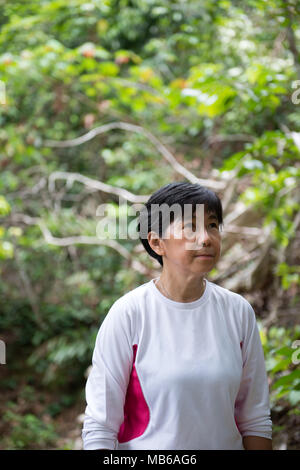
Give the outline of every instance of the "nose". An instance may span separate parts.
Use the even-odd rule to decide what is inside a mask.
[[[187,250],[191,250],[193,251],[198,250],[204,246],[211,246],[211,241],[210,236],[208,232],[205,228],[201,227],[199,231],[200,232],[197,232],[195,237],[193,241],[189,242],[186,243],[186,248]]]
[[[200,246],[202,246],[204,243],[206,246],[211,244],[210,236],[206,228],[205,227],[201,227],[198,234],[196,236],[196,243]]]

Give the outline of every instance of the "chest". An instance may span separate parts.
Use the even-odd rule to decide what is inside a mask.
[[[201,314],[197,312],[183,312],[179,311],[168,315],[163,312],[158,312],[150,318],[145,318],[138,343],[136,361],[136,367],[143,380],[149,387],[170,390],[175,387],[177,391],[189,389],[201,388],[204,384],[207,390],[221,386],[231,390],[235,393],[238,389],[242,373],[242,358],[238,330],[221,314]]]

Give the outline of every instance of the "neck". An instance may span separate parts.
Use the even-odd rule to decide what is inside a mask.
[[[182,279],[177,276],[172,275],[168,274],[163,271],[156,283],[157,286],[163,295],[164,295],[172,300],[179,302],[191,302],[196,300],[200,298],[204,293],[205,287],[204,275],[188,276]]]

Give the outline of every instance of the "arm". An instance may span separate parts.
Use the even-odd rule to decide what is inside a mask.
[[[264,356],[254,311],[249,303],[246,300],[243,307],[243,331],[242,354],[243,368],[241,381],[235,404],[235,417],[237,426],[242,436],[245,450],[263,449],[272,449],[272,424],[270,416],[268,380],[265,367]]]
[[[87,450],[112,450],[116,448],[118,432],[124,419],[124,404],[132,363],[133,354],[130,335],[130,319],[125,306],[117,301],[110,309],[101,325],[97,336],[92,360],[93,366],[86,383],[86,406],[84,423],[82,432],[83,448]]]
[[[272,450],[272,440],[270,439],[265,438],[257,436],[245,436],[243,439],[243,445],[245,450]]]

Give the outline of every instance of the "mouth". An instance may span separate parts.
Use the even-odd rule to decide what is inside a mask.
[[[214,258],[214,255],[208,254],[199,254],[201,255],[196,255],[196,258],[210,259]]]

